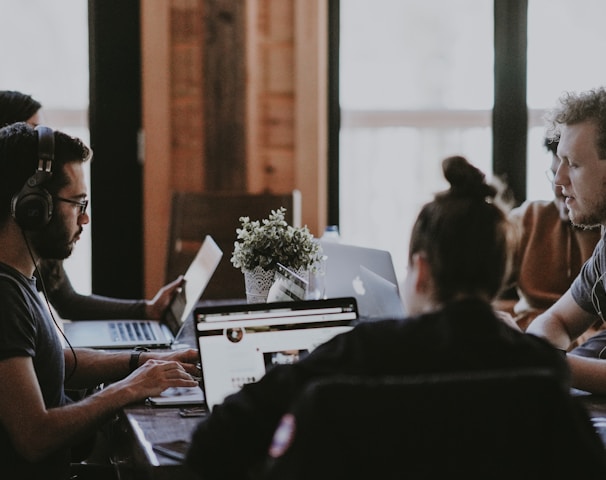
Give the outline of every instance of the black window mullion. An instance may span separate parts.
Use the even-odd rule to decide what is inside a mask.
[[[506,181],[514,196],[516,203],[520,203],[526,199],[527,182],[526,177],[528,128],[527,89],[527,18],[528,0],[494,0],[494,86],[493,127],[493,173]]]

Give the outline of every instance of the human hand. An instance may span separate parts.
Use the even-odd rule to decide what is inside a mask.
[[[200,377],[200,371],[198,365],[199,359],[198,350],[189,348],[187,349],[183,349],[167,351],[150,352],[146,352],[142,354],[143,361],[150,359],[178,362],[187,373],[195,377]]]
[[[132,395],[132,401],[137,401],[142,400],[150,396],[156,396],[168,388],[173,387],[194,387],[198,386],[198,381],[193,378],[191,374],[187,372],[181,363],[177,361],[170,361],[155,359],[149,359],[141,366],[135,370],[127,377],[119,382],[121,389],[126,388]]]
[[[164,312],[171,302],[173,297],[182,285],[184,281],[183,275],[180,275],[177,279],[161,288],[151,300],[146,300],[146,304],[145,308],[146,318],[160,320]]]

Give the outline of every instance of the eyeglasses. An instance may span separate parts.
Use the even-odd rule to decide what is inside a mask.
[[[556,172],[555,172],[551,169],[547,169],[546,171],[545,169],[545,174],[550,183],[553,184],[555,183],[555,178]]]
[[[89,201],[88,199],[80,201],[69,199],[64,198],[57,196],[53,197],[57,200],[74,205],[78,206],[79,208],[79,214],[80,216],[85,214],[88,206]]]

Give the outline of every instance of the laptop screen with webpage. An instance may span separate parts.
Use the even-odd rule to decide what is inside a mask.
[[[209,411],[227,396],[238,391],[245,384],[258,381],[273,366],[278,364],[293,363],[307,355],[319,345],[326,342],[336,335],[352,329],[358,317],[356,299],[342,298],[318,300],[218,306],[197,308],[194,316],[202,376],[201,385]]]

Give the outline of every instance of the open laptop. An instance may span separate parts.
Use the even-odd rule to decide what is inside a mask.
[[[293,301],[253,304],[238,304],[197,307],[194,312],[194,320],[201,365],[200,400],[209,412],[227,396],[238,391],[244,384],[256,382],[274,365],[294,363],[308,354],[318,346],[338,334],[351,330],[358,317],[356,299],[344,298],[303,301]],[[174,389],[150,400],[154,405],[176,405],[179,401],[186,404],[195,392],[183,389],[181,399],[173,397]]]
[[[74,321],[65,321],[64,326],[64,332],[67,339],[73,347],[81,347],[111,349],[120,349],[137,347],[160,348],[170,347],[187,319],[191,317],[193,311],[218,265],[223,253],[211,236],[206,236],[199,250],[184,276],[184,283],[175,296],[161,321],[125,319]]]
[[[328,241],[319,241],[326,259],[325,268],[325,296],[329,298],[353,296],[357,301],[361,321],[387,319],[385,318],[400,319],[405,317],[404,307],[399,292],[398,283],[391,255],[388,251]]]

